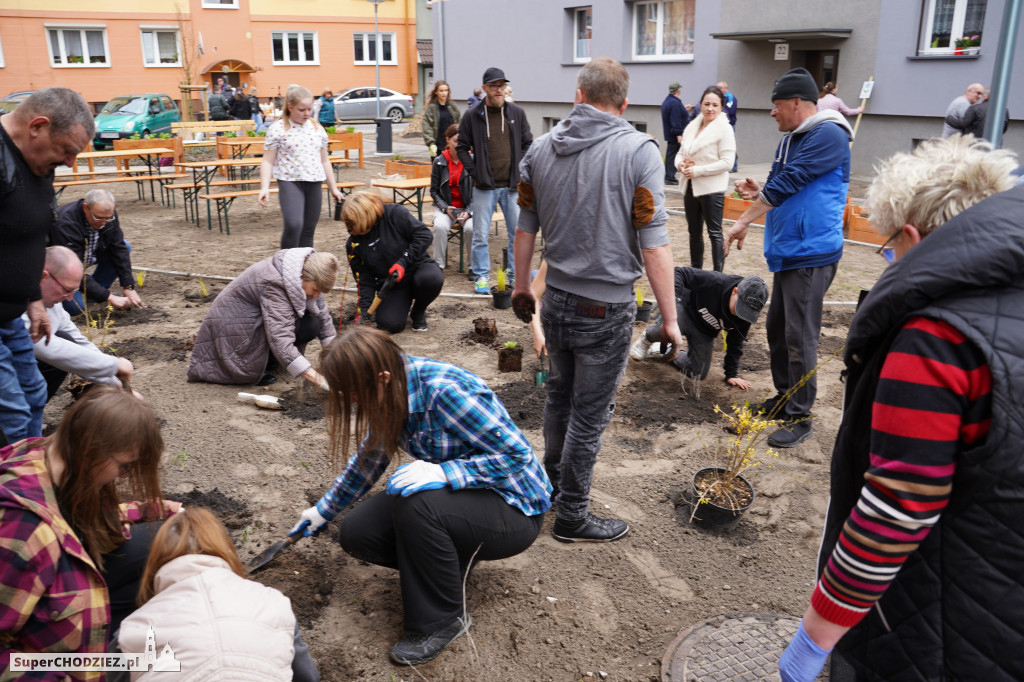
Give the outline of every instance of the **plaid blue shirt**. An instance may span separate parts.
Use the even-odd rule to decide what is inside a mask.
[[[551,484],[541,464],[524,435],[512,421],[505,407],[481,378],[459,367],[426,358],[405,356],[409,404],[403,449],[414,458],[441,465],[452,489],[483,488],[494,490],[510,505],[530,516],[545,513],[550,507]],[[382,453],[361,450],[351,456],[344,471],[316,505],[320,514],[330,521],[351,503],[367,493],[388,467],[389,461]]]

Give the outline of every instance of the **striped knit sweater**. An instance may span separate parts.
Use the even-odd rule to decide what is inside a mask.
[[[850,515],[812,596],[812,606],[821,616],[838,625],[852,626],[860,621],[893,580],[908,556],[923,542],[948,503],[958,452],[986,437],[991,413],[991,374],[981,354],[964,336],[944,322],[917,317],[910,319],[896,337],[885,360],[873,405],[870,464],[860,498]]]

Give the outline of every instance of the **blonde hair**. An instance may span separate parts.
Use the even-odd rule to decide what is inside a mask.
[[[1007,150],[994,150],[989,142],[967,135],[954,134],[948,138],[925,140],[911,153],[898,153],[876,167],[876,176],[867,192],[867,206],[871,221],[880,232],[891,237],[906,224],[916,227],[923,237],[967,208],[994,194],[1010,189],[1015,183],[1010,173],[1017,165],[1015,154]]]
[[[173,516],[163,524],[153,539],[148,559],[141,577],[137,605],[142,606],[155,595],[155,578],[158,571],[169,562],[182,556],[193,554],[209,555],[223,559],[234,573],[244,578],[245,574],[236,550],[223,524],[206,508],[189,506]]]
[[[328,292],[332,289],[336,281],[339,268],[339,260],[331,253],[314,251],[307,256],[302,267],[301,278],[314,283],[321,294]]]
[[[402,350],[388,333],[363,326],[349,326],[320,355],[320,370],[329,384],[327,415],[329,435],[329,455],[333,467],[337,466],[340,454],[347,456],[350,447],[357,447],[366,452],[380,451],[390,459],[397,455],[404,439],[404,430],[408,415],[407,384]],[[389,372],[390,378],[385,384],[382,372]]]
[[[383,216],[384,208],[381,198],[375,194],[367,192],[355,193],[346,200],[342,212],[342,219],[353,234],[362,235],[369,231],[374,224]]]
[[[303,100],[308,99],[312,100],[312,93],[306,87],[296,84],[292,84],[288,88],[282,113],[282,117],[284,120],[284,126],[287,131],[291,126],[291,121],[290,119],[291,109]]]

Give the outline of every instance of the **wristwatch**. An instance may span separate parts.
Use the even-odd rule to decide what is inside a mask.
[[[126,290],[135,290],[135,288],[136,288],[134,284],[130,284],[123,287]]]

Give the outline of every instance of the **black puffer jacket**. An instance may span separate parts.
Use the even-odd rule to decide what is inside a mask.
[[[868,463],[872,403],[882,362],[893,337],[911,314],[945,321],[963,333],[985,356],[993,379],[991,425],[985,442],[959,454],[949,503],[936,526],[906,562],[877,605],[836,647],[866,680],[953,680],[1018,681],[1024,679],[1024,502],[1024,360],[1024,228],[1024,186],[990,198],[964,212],[926,238],[886,271],[859,309],[850,329],[846,355],[848,371],[844,414],[832,460],[832,493],[818,571],[833,551],[844,522],[859,497]]]
[[[388,276],[390,267],[398,262],[404,269],[406,278],[421,265],[430,260],[426,252],[433,240],[432,232],[427,226],[415,219],[405,207],[385,203],[383,216],[365,235],[349,237],[346,244],[350,267],[355,278],[358,290],[359,312],[365,312],[373,301],[374,293],[380,289]]]

